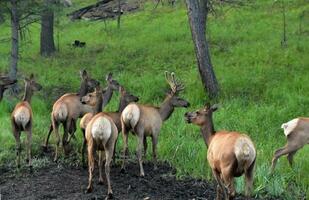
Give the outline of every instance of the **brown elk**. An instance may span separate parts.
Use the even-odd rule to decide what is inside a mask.
[[[178,93],[184,89],[184,86],[180,82],[176,81],[174,73],[173,72],[170,76],[166,71],[165,75],[167,81],[171,88],[170,92],[167,95],[160,107],[150,106],[133,103],[129,104],[123,111],[121,117],[123,140],[124,140],[123,153],[122,171],[126,170],[125,169],[125,164],[126,156],[128,149],[128,134],[130,130],[137,136],[138,142],[137,154],[140,168],[140,176],[144,176],[143,162],[142,157],[142,149],[144,145],[144,153],[146,153],[147,148],[147,144],[146,137],[149,136],[152,138],[153,158],[154,167],[156,170],[157,154],[157,146],[158,138],[162,123],[170,117],[173,112],[175,107],[187,107],[190,105],[189,102],[179,97],[178,98]]]
[[[104,112],[104,113],[112,118],[119,132],[121,131],[121,124],[120,117],[123,110],[129,103],[133,102],[137,102],[139,99],[139,98],[133,95],[128,92],[121,86],[119,88],[120,96],[120,100],[118,108],[119,109],[115,112]],[[87,125],[91,119],[94,115],[94,113],[88,113],[81,119],[80,123],[80,127],[83,133],[84,137],[84,141],[82,151],[82,162],[83,164],[85,159],[84,157],[86,145],[85,134],[85,130]],[[114,159],[115,157],[115,152],[117,141],[116,142],[114,150],[113,157]],[[103,100],[104,102],[104,97]]]
[[[284,155],[288,154],[287,158],[290,165],[291,167],[293,163],[293,157],[299,149],[303,147],[304,145],[309,144],[309,118],[300,117],[292,120],[286,123],[282,124],[281,128],[285,129],[284,130],[284,133],[287,138],[287,144],[283,147],[276,150],[273,157],[272,162],[271,170],[273,171],[276,165],[278,159],[283,155]]]
[[[16,142],[16,154],[17,158],[16,163],[17,163],[17,167],[20,168],[21,143],[20,139],[21,131],[23,131],[27,132],[27,159],[29,163],[30,170],[32,170],[31,153],[32,135],[33,115],[30,103],[31,102],[31,98],[34,92],[37,91],[41,90],[42,86],[35,81],[34,78],[33,74],[31,74],[30,78],[25,78],[25,91],[24,96],[22,101],[16,105],[11,115],[11,121],[13,134],[15,138]]]
[[[246,195],[249,196],[253,186],[253,174],[256,157],[256,151],[253,143],[247,135],[236,132],[224,131],[215,132],[212,115],[217,109],[217,105],[210,106],[208,103],[205,107],[195,112],[188,112],[185,114],[185,118],[188,123],[192,123],[201,127],[201,133],[208,149],[207,156],[208,162],[212,170],[213,175],[217,182],[217,199],[221,199],[222,191],[225,199],[231,199],[235,196],[234,181],[234,177],[238,177],[245,173],[246,191]]]
[[[105,152],[105,171],[108,188],[108,198],[112,198],[113,194],[110,181],[110,163],[111,163],[114,150],[115,143],[117,139],[118,135],[118,131],[113,119],[104,113],[100,112],[101,108],[102,94],[99,87],[92,93],[88,94],[82,98],[82,102],[86,104],[90,105],[96,108],[95,114],[93,118],[89,122],[86,128],[86,140],[88,147],[87,149],[88,153],[89,180],[89,182],[87,189],[87,193],[92,192],[93,187],[92,182],[94,166],[94,152],[99,151],[99,183],[102,184],[103,182],[102,172],[103,162],[104,157],[103,152]]]
[[[72,136],[76,129],[76,123],[77,119],[81,117],[86,113],[91,112],[93,108],[91,106],[85,105],[80,102],[81,97],[82,97],[92,90],[95,86],[99,85],[97,81],[93,79],[91,79],[87,72],[84,70],[80,72],[82,80],[79,93],[67,93],[62,96],[54,103],[53,108],[51,115],[51,119],[52,123],[48,134],[45,143],[45,148],[47,148],[50,135],[53,130],[57,138],[56,150],[54,160],[56,161],[58,158],[58,149],[61,142],[59,134],[59,127],[61,123],[64,128],[64,132],[62,140],[62,144],[65,151],[66,151],[66,147],[68,135],[69,132]]]
[[[18,81],[16,80],[12,80],[8,78],[10,77],[4,76],[0,76],[0,101],[2,100],[3,96],[5,90],[9,88],[9,86],[14,84]]]

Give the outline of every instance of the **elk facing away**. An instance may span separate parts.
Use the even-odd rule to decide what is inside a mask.
[[[18,103],[15,107],[11,115],[11,121],[13,134],[15,138],[16,142],[17,167],[19,168],[20,166],[21,143],[20,139],[21,131],[23,131],[27,132],[27,159],[29,163],[30,170],[32,170],[31,154],[32,134],[32,129],[33,115],[32,110],[30,105],[32,94],[33,96],[34,91],[38,91],[41,90],[42,86],[35,81],[32,73],[30,77],[31,78],[25,78],[25,93],[22,102]]]
[[[3,97],[4,91],[9,88],[9,86],[14,84],[18,81],[16,80],[11,80],[6,76],[0,76],[0,103]]]
[[[133,95],[128,92],[121,86],[119,88],[120,96],[120,100],[119,104],[118,111],[114,112],[104,112],[104,113],[112,118],[119,132],[121,131],[121,124],[120,117],[123,110],[129,103],[133,102],[137,102],[139,99],[139,98]],[[80,127],[82,131],[84,136],[84,140],[82,152],[82,163],[84,163],[84,157],[86,145],[85,134],[85,130],[87,125],[93,116],[95,114],[91,113],[87,113],[81,120],[80,123]],[[114,152],[113,159],[115,155],[115,146],[114,151]],[[104,103],[104,96],[103,98],[103,105]],[[94,110],[94,112],[99,112],[95,110]]]
[[[83,97],[81,101],[86,104],[90,105],[96,108],[96,110],[93,117],[87,125],[86,130],[86,140],[88,147],[88,156],[89,178],[89,183],[87,188],[87,192],[91,192],[93,188],[92,183],[93,173],[95,161],[94,160],[94,153],[99,150],[99,183],[103,184],[102,170],[104,157],[103,152],[105,152],[105,171],[108,188],[108,198],[112,198],[112,190],[110,180],[110,163],[111,163],[114,150],[115,143],[117,139],[118,135],[118,131],[113,119],[108,116],[104,113],[99,111],[101,110],[102,94],[99,86],[94,92],[87,95]]]
[[[146,153],[147,145],[146,137],[149,136],[152,138],[153,158],[154,165],[156,169],[157,151],[157,146],[158,138],[162,123],[170,117],[173,112],[175,107],[187,107],[191,104],[185,100],[177,96],[179,92],[184,89],[184,86],[175,80],[175,76],[173,72],[169,77],[167,72],[165,73],[166,79],[171,88],[171,90],[167,95],[164,101],[160,107],[150,106],[143,105],[134,103],[129,104],[123,111],[121,117],[122,131],[124,143],[123,156],[122,171],[126,170],[125,169],[125,162],[126,156],[128,149],[128,134],[130,130],[136,135],[138,140],[137,155],[139,163],[140,169],[140,176],[144,176],[144,171],[142,161],[142,149],[144,145],[144,153]]]
[[[95,80],[90,78],[87,72],[84,69],[81,73],[81,78],[82,80],[79,93],[67,93],[62,96],[54,103],[52,112],[51,117],[52,124],[45,142],[45,146],[47,148],[50,135],[53,130],[55,133],[57,138],[56,151],[54,159],[56,161],[58,157],[58,149],[61,142],[59,134],[59,128],[60,124],[63,124],[64,130],[64,134],[62,140],[62,144],[65,151],[68,137],[68,133],[74,134],[76,127],[76,122],[78,118],[82,117],[85,113],[90,112],[94,109],[91,106],[85,105],[80,102],[81,97],[82,97],[92,90],[99,83]]]
[[[247,135],[238,133],[239,132],[220,131],[216,132],[213,125],[212,116],[213,112],[217,110],[217,106],[206,105],[206,107],[195,112],[187,112],[185,115],[186,122],[195,124],[201,127],[201,133],[204,139],[206,146],[208,147],[207,158],[213,174],[218,184],[217,187],[217,199],[221,199],[222,191],[225,199],[231,199],[235,196],[234,181],[234,177],[238,177],[245,173],[246,191],[246,195],[249,195],[253,185],[253,174],[256,157],[256,151],[253,143]]]
[[[289,162],[289,163],[292,167],[293,159],[293,157],[298,150],[304,146],[304,145],[309,144],[309,118],[300,117],[292,120],[286,123],[282,124],[281,128],[285,129],[284,130],[284,133],[287,138],[287,143],[284,147],[280,148],[275,151],[274,156],[272,160],[272,164],[271,168],[273,172],[276,165],[278,159],[283,155],[284,155],[288,154],[287,158]]]

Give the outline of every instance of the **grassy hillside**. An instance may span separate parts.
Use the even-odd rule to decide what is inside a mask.
[[[20,77],[19,85],[23,84],[21,77],[34,72],[43,87],[43,91],[35,94],[32,103],[34,114],[34,124],[33,143],[34,155],[40,151],[40,147],[48,131],[52,103],[63,93],[77,91],[80,82],[78,70],[85,68],[104,85],[105,74],[112,71],[115,78],[134,94],[139,96],[141,103],[158,105],[162,102],[167,85],[164,79],[164,70],[175,71],[177,76],[185,83],[186,89],[181,96],[187,99],[193,105],[187,110],[182,108],[176,109],[173,115],[163,126],[159,140],[159,159],[169,161],[177,168],[179,177],[190,175],[210,179],[212,174],[206,160],[206,148],[197,127],[185,124],[183,116],[186,111],[201,108],[207,99],[198,74],[193,46],[184,5],[178,5],[174,8],[168,7],[160,7],[153,13],[152,4],[146,6],[144,11],[134,13],[123,17],[121,29],[117,30],[116,21],[80,21],[72,22],[63,16],[56,30],[60,51],[53,58],[44,59],[39,56],[39,25],[33,25],[30,30],[27,41],[22,42],[19,67]],[[256,196],[274,195],[287,199],[309,198],[309,162],[308,158],[309,148],[305,147],[297,153],[294,159],[295,165],[290,169],[286,158],[282,157],[278,162],[275,175],[268,175],[273,151],[284,145],[286,140],[280,125],[297,116],[309,116],[309,34],[309,24],[303,20],[303,31],[299,33],[299,17],[302,12],[309,9],[308,3],[304,0],[297,0],[287,4],[287,47],[282,48],[280,44],[282,36],[282,16],[280,4],[276,4],[272,1],[256,2],[244,7],[236,8],[225,6],[218,8],[216,16],[209,16],[208,31],[212,60],[221,90],[219,101],[220,110],[213,115],[216,129],[235,130],[246,133],[255,141],[257,152],[257,162],[254,187]],[[11,131],[9,116],[18,99],[6,96],[0,104],[0,165],[14,165],[15,153],[15,143]],[[0,46],[0,69],[3,73],[9,68],[10,42],[2,42]],[[0,39],[10,38],[9,22],[0,25]],[[69,45],[76,39],[87,41],[87,48],[75,49]],[[115,95],[106,110],[116,110],[118,103],[118,95]],[[78,129],[75,145],[76,149],[81,147],[81,133]],[[131,152],[136,149],[135,137],[131,137],[129,143]],[[243,179],[237,179],[237,190],[243,193]],[[34,161],[38,166],[42,161],[38,159]],[[151,158],[150,148],[147,159]],[[55,144],[53,134],[51,144]],[[308,12],[304,19],[309,19]],[[119,142],[118,149],[122,148]],[[75,8],[80,4],[76,3]]]

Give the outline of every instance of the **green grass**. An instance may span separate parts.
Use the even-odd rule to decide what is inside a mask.
[[[270,1],[256,2],[244,7],[230,9],[227,5],[221,8],[216,16],[209,16],[208,31],[213,64],[221,89],[219,101],[220,110],[213,115],[216,129],[236,130],[248,134],[256,144],[257,152],[257,162],[255,174],[255,195],[261,197],[269,195],[280,196],[285,199],[294,199],[309,198],[309,161],[306,156],[309,152],[309,148],[305,147],[296,154],[294,167],[290,168],[286,158],[282,157],[278,162],[275,174],[269,175],[271,160],[274,150],[284,145],[286,141],[283,132],[280,128],[281,124],[297,116],[309,116],[308,106],[309,102],[309,35],[309,24],[304,23],[309,17],[305,16],[302,34],[298,31],[299,17],[302,12],[309,9],[309,5],[303,0],[297,0],[287,4],[287,47],[282,48],[280,44],[282,36],[282,15],[280,6]],[[164,79],[164,70],[175,71],[177,76],[185,83],[186,89],[181,96],[187,99],[193,105],[187,110],[193,110],[202,107],[207,99],[198,74],[193,46],[184,5],[177,5],[176,8],[160,7],[154,12],[151,11],[153,5],[147,5],[144,11],[138,12],[122,17],[122,29],[118,30],[115,21],[107,21],[106,25],[101,21],[73,21],[61,16],[61,22],[56,31],[59,36],[60,51],[52,58],[46,59],[39,57],[39,25],[33,25],[27,42],[22,42],[19,66],[19,84],[23,84],[22,77],[33,72],[44,87],[43,91],[35,94],[32,103],[34,115],[33,148],[36,155],[48,131],[52,104],[58,96],[65,92],[77,91],[79,84],[78,70],[84,68],[104,84],[105,75],[111,71],[116,79],[134,94],[139,96],[141,103],[159,105],[163,99],[167,85]],[[171,162],[177,169],[179,178],[189,175],[210,179],[212,174],[206,160],[206,148],[197,127],[185,123],[183,117],[187,109],[177,108],[170,119],[163,125],[159,141],[159,159]],[[15,157],[14,148],[15,142],[11,132],[10,121],[10,113],[19,99],[6,96],[0,104],[0,143],[0,163],[13,165]],[[8,70],[10,42],[0,44],[0,72]],[[88,42],[85,49],[72,49],[69,44],[76,39]],[[8,23],[0,25],[0,39],[9,38],[10,31]],[[115,95],[106,110],[116,110],[118,103],[118,95]],[[243,193],[243,179],[237,179],[237,190]],[[77,150],[81,145],[81,132],[77,131],[78,141],[74,142]],[[131,137],[129,141],[131,152],[136,148],[135,138]],[[149,149],[148,160],[152,156]],[[53,134],[51,144],[55,142]],[[121,149],[121,140],[117,147]],[[79,7],[77,1],[75,8]]]

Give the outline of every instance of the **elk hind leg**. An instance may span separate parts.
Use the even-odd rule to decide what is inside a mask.
[[[32,154],[32,130],[30,129],[27,134],[27,157],[29,165],[30,171],[31,173],[32,171],[32,162],[31,158]]]
[[[293,156],[296,154],[297,150],[293,150],[295,151],[290,152],[287,157],[289,163],[292,168],[293,165]]]
[[[285,146],[285,147],[277,149],[275,152],[272,160],[271,171],[274,171],[274,169],[276,165],[278,159],[283,155],[285,155],[294,150],[290,150],[289,147],[290,146]]]
[[[248,169],[245,170],[245,194],[248,198],[250,196],[253,188],[253,177],[254,173],[255,159]]]
[[[88,184],[86,192],[89,193],[91,193],[93,189],[92,182],[93,177],[94,165],[94,155],[93,148],[94,150],[93,144],[89,145],[88,146],[88,165],[89,175]]]
[[[114,145],[115,144],[111,145],[105,148],[105,158],[106,156],[105,169],[106,179],[108,187],[108,195],[106,199],[111,199],[113,198],[113,194],[111,185],[110,176],[110,165],[112,160],[114,149]]]

